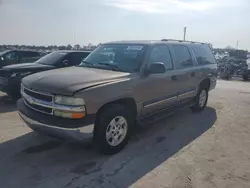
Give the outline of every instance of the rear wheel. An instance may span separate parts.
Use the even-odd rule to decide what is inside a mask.
[[[200,88],[196,97],[195,101],[195,105],[190,109],[194,112],[200,112],[204,110],[207,104],[208,98],[208,89],[206,88]]]
[[[130,135],[130,131],[135,121],[134,120],[133,114],[130,113],[129,109],[119,104],[111,104],[106,107],[101,113],[99,117],[99,119],[97,119],[96,129],[94,137],[98,148],[102,153],[107,154],[113,154],[118,152],[122,150],[128,143],[128,142]]]

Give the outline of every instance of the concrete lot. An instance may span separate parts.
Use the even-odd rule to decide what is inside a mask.
[[[200,114],[192,114],[190,110],[184,110],[156,124],[144,128],[134,136],[127,147],[121,153],[111,156],[105,156],[97,153],[89,142],[84,145],[64,143],[38,134],[33,132],[20,121],[16,111],[14,102],[2,95],[0,101],[0,187],[11,188],[37,187],[42,188],[62,188],[104,187],[111,188],[134,187],[199,188],[213,187],[224,188],[250,188],[250,182],[250,100],[250,83],[239,81],[219,81],[216,90],[210,93],[208,108]]]

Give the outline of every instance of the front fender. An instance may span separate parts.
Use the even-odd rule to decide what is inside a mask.
[[[121,81],[123,82],[118,82],[114,83],[114,82],[101,85],[77,92],[74,96],[79,97],[83,97],[85,101],[86,105],[87,113],[90,114],[95,114],[102,106],[106,104],[120,99],[129,98],[133,98],[133,92],[132,88],[134,87],[129,87],[129,84],[125,82],[127,81]]]

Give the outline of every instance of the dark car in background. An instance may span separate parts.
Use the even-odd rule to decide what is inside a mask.
[[[0,68],[4,67],[9,65],[22,63],[33,62],[39,59],[43,56],[43,54],[39,52],[30,50],[9,50],[1,52],[0,53]]]
[[[22,78],[28,75],[43,71],[60,68],[79,65],[82,60],[90,54],[90,52],[84,51],[57,51],[48,54],[33,63],[26,63],[14,65],[11,65],[3,67],[0,71],[0,91],[7,93],[10,96],[15,99],[19,98],[20,96],[20,85]]]

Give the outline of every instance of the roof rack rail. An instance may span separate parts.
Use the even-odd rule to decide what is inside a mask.
[[[184,40],[186,41],[183,40],[171,39],[163,39],[160,41],[171,41],[180,42],[184,42],[197,43],[204,44],[206,43],[192,41],[188,41]]]

